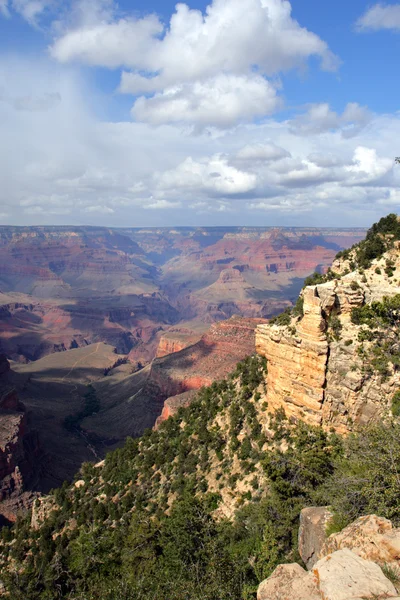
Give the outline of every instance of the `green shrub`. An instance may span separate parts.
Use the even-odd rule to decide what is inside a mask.
[[[288,308],[283,311],[283,312],[276,316],[271,318],[269,321],[270,325],[286,326],[290,325],[291,319],[291,310],[292,309]]]
[[[392,414],[397,417],[400,416],[400,391],[397,391],[394,395],[392,399],[392,407],[391,405]]]

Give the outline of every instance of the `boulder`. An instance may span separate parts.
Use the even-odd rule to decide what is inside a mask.
[[[309,507],[302,510],[300,514],[300,524],[298,542],[299,552],[302,559],[308,570],[311,569],[321,556],[321,550],[327,539],[326,530],[327,524],[332,517],[332,514],[327,507]]]
[[[357,598],[371,599],[377,597],[392,598],[397,596],[397,592],[394,586],[384,575],[380,567],[371,561],[367,561],[348,549],[342,549],[319,560],[314,566],[311,572],[318,587],[321,599],[328,600],[349,600]]]
[[[393,528],[392,523],[387,519],[374,515],[369,515],[361,517],[338,533],[331,535],[324,544],[320,552],[320,556],[323,557],[339,549],[346,548],[351,550],[362,558],[383,564],[386,563],[395,563],[399,566],[400,558],[400,529]]]
[[[261,583],[258,589],[257,596],[257,600],[319,600],[321,599],[314,581],[304,569],[297,563],[289,564],[279,565],[270,577]]]

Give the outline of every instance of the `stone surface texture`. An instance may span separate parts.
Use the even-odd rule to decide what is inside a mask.
[[[302,510],[300,514],[300,522],[298,543],[300,556],[309,571],[321,556],[321,551],[327,539],[326,528],[329,521],[332,517],[332,514],[327,507],[310,507]]]
[[[394,529],[390,520],[374,515],[362,516],[340,532],[332,535],[326,540],[321,549],[320,556],[324,557],[337,550],[344,548],[350,549],[359,556],[367,560],[371,560],[380,564],[389,564],[400,565],[400,528]]]
[[[299,538],[299,550],[304,563],[314,563],[308,573],[299,564],[284,564],[277,567],[270,577],[259,585],[257,600],[302,600],[308,598],[312,600],[380,600],[399,597],[399,590],[386,576],[381,567],[390,565],[395,572],[400,565],[400,529],[394,529],[390,520],[374,515],[361,517],[340,532],[332,535],[321,545],[325,532],[325,526],[330,514],[326,507],[310,507],[302,511]],[[321,557],[315,562],[316,555]]]
[[[314,581],[301,566],[295,563],[293,564],[287,564],[278,566],[270,577],[259,585],[257,595],[257,600],[320,600],[320,596],[318,590]]]
[[[323,558],[315,564],[311,573],[315,581],[321,597],[326,600],[349,600],[353,598],[395,597],[397,592],[394,586],[384,575],[381,569],[376,563],[363,559],[350,550],[346,548],[335,552]]]
[[[362,275],[357,271],[348,273],[340,278],[316,285],[306,287],[302,292],[304,301],[304,318],[292,317],[289,326],[260,324],[256,331],[256,351],[268,359],[267,392],[266,399],[270,410],[284,409],[288,416],[328,428],[334,427],[338,433],[345,434],[380,418],[389,410],[393,394],[400,386],[400,374],[392,371],[384,382],[378,374],[366,375],[362,369],[362,363],[357,351],[360,345],[358,334],[362,327],[351,322],[351,309],[373,301],[381,301],[384,296],[392,296],[400,293],[399,280],[395,277],[400,268],[400,252],[397,246],[378,260],[373,261],[372,266]],[[393,260],[395,267],[395,276],[390,278],[385,272],[386,259]],[[333,320],[339,321],[341,328],[339,339],[335,337],[332,327]],[[335,272],[343,271],[342,264],[338,261],[332,265]],[[364,347],[368,348],[373,342],[364,342]]]

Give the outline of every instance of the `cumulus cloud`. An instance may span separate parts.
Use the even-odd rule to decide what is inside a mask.
[[[378,3],[370,8],[360,17],[356,23],[356,29],[361,32],[384,30],[389,30],[400,31],[400,4],[386,4]]]
[[[1,137],[0,142],[0,218],[3,223],[86,223],[110,225],[239,224],[260,224],[280,221],[283,214],[294,223],[308,223],[307,211],[312,211],[313,219],[332,225],[367,223],[394,207],[399,197],[400,169],[394,165],[393,157],[398,154],[397,141],[400,136],[400,115],[371,116],[370,124],[352,137],[342,137],[336,129],[329,129],[322,135],[317,131],[302,137],[294,133],[290,122],[265,119],[255,124],[245,124],[211,135],[204,129],[195,135],[187,134],[187,128],[138,122],[103,122],[98,120],[92,108],[99,100],[99,93],[83,82],[78,69],[46,63],[14,60],[0,59],[0,85],[3,100],[0,104]]]
[[[212,126],[223,128],[232,126],[243,120],[247,121],[255,117],[273,113],[281,103],[273,86],[261,76],[230,75],[220,74],[204,82],[185,83],[169,88],[151,98],[141,97],[137,99],[132,109],[132,115],[137,120],[151,123],[157,125],[161,123],[179,123],[196,124],[197,127]]]
[[[393,160],[385,157],[378,157],[376,149],[361,146],[356,148],[354,154],[353,163],[345,168],[347,172],[352,174],[351,183],[363,184],[373,182],[388,174],[393,169]]]
[[[290,157],[290,153],[285,149],[271,142],[269,143],[261,143],[250,145],[250,143],[239,150],[236,155],[236,159],[240,161],[245,161],[251,163],[262,161],[275,161],[284,158]]]
[[[164,172],[156,177],[157,188],[161,190],[194,190],[197,192],[205,192],[211,195],[219,195],[228,196],[242,194],[250,191],[255,188],[257,179],[256,175],[238,169],[230,165],[225,157],[217,155],[197,161],[189,157],[174,169]]]
[[[58,39],[50,49],[51,55],[61,63],[72,62],[80,62],[92,66],[100,66],[115,68],[127,64],[128,57],[141,57],[142,68],[146,68],[147,56],[152,50],[157,37],[164,29],[157,16],[150,16],[139,20],[131,19],[123,19],[113,22],[89,23],[67,32]]]
[[[265,74],[269,75],[298,65],[311,56],[319,57],[325,70],[337,68],[337,59],[331,52],[326,43],[315,34],[300,26],[291,16],[291,4],[285,0],[214,0],[206,9],[205,14],[182,3],[176,5],[176,11],[170,19],[169,27],[164,29],[157,17],[115,19],[115,15],[108,14],[108,21],[104,23],[104,16],[98,24],[78,26],[72,30],[68,30],[53,43],[51,50],[54,56],[61,61],[77,60],[102,66],[127,66],[139,71],[144,69],[160,74],[157,79],[158,90],[178,81],[191,81],[224,71],[243,72],[258,64]],[[137,35],[140,40],[147,39],[151,46],[150,52],[145,52],[145,48],[137,45]]]
[[[200,128],[207,125],[223,127],[269,114],[280,106],[276,85],[266,79],[283,71],[305,65],[310,57],[317,57],[324,70],[336,70],[339,61],[321,38],[300,25],[291,15],[291,3],[286,0],[213,0],[204,13],[190,8],[187,4],[179,2],[166,27],[155,14],[139,18],[119,14],[116,5],[109,0],[80,0],[72,18],[66,24],[60,23],[53,43],[50,47],[50,54],[61,63],[78,62],[93,66],[125,69],[121,76],[120,91],[137,97],[132,110],[135,119],[155,124],[166,123],[189,122]]]
[[[340,129],[343,137],[353,137],[371,121],[372,116],[369,110],[365,107],[360,106],[358,103],[348,103],[341,115],[330,109],[329,103],[319,103],[309,105],[307,112],[299,116],[291,121],[291,128],[294,133],[298,135],[308,135],[311,133],[323,133],[327,131]]]

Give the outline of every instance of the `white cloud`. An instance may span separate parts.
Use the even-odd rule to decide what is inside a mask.
[[[181,206],[181,202],[173,202],[162,199],[155,200],[152,198],[150,198],[150,201],[144,204],[144,208],[148,210],[157,210],[162,209],[160,210],[171,209],[175,209]]]
[[[368,31],[389,30],[400,31],[400,4],[390,4],[392,5],[378,3],[367,10],[358,20],[356,24],[357,30],[363,32]]]
[[[141,97],[137,99],[132,109],[132,115],[136,120],[151,123],[157,125],[163,123],[181,123],[194,124],[198,127],[213,126],[224,128],[231,127],[243,120],[248,121],[255,117],[260,117],[275,111],[280,104],[280,100],[277,96],[275,88],[261,76],[227,75],[222,74],[202,82],[186,83],[169,88],[151,98]]]
[[[206,158],[196,161],[189,157],[184,161],[175,169],[167,171],[156,177],[157,187],[162,190],[195,190],[200,193],[205,193],[213,195],[225,195],[227,196],[241,194],[248,192],[255,188],[256,182],[256,175],[238,169],[228,164],[227,158],[216,155],[208,159]]]
[[[0,0],[0,14],[1,14],[6,17],[9,17],[9,11],[8,4],[8,0]]]
[[[139,20],[131,19],[121,19],[115,22],[101,22],[93,24],[87,24],[67,32],[58,39],[50,49],[51,55],[61,63],[79,61],[91,66],[102,66],[113,68],[125,65],[129,57],[139,57],[145,69],[146,57],[151,51],[158,35],[164,30],[157,16],[150,16]]]
[[[246,145],[237,152],[236,157],[239,161],[244,161],[252,163],[260,161],[275,161],[284,158],[290,157],[290,153],[282,147],[280,147],[273,143],[266,143],[260,144]]]
[[[86,63],[107,66],[125,66],[140,70],[145,69],[156,73],[160,72],[158,90],[178,81],[191,81],[222,72],[243,73],[256,64],[268,75],[300,65],[311,56],[319,56],[323,68],[328,70],[337,68],[337,60],[324,42],[315,34],[300,26],[291,16],[291,4],[285,0],[213,0],[204,14],[182,3],[178,4],[163,38],[158,37],[163,27],[157,17],[147,17],[140,19],[116,19],[109,11],[106,22],[103,17],[98,23],[79,25],[55,40],[51,49],[54,56],[61,61],[78,60]],[[152,44],[151,52],[146,53],[147,45],[139,46],[135,37]]]
[[[114,209],[104,205],[91,205],[84,208],[84,212],[89,213],[114,214],[113,213],[115,212]]]
[[[390,172],[393,167],[393,160],[388,158],[378,156],[375,149],[361,146],[356,148],[354,153],[353,164],[344,168],[353,175],[351,182],[360,184],[369,183],[377,180]]]
[[[291,123],[292,131],[298,135],[308,135],[311,133],[323,133],[330,130],[340,129],[344,137],[352,137],[356,134],[370,122],[372,116],[369,110],[365,107],[363,107],[356,103],[348,103],[341,115],[330,109],[329,103],[319,103],[310,105],[306,113],[295,118]]]
[[[78,62],[93,66],[127,69],[121,75],[120,91],[136,96],[144,94],[135,101],[132,111],[134,118],[155,124],[184,122],[192,124],[198,128],[209,125],[223,127],[269,114],[280,106],[276,91],[278,85],[266,79],[287,70],[305,66],[310,57],[317,57],[324,70],[336,70],[338,62],[326,43],[314,33],[301,26],[291,17],[291,3],[286,0],[213,0],[203,13],[182,3],[177,4],[168,26],[164,26],[156,15],[139,18],[122,16],[113,2],[105,0],[79,0],[70,21],[58,25],[54,41],[50,48],[51,55],[61,63]]]
[[[54,5],[54,0],[11,0],[11,5],[14,10],[18,13],[29,23],[34,26],[37,26],[38,19],[53,3]]]
[[[370,124],[352,137],[345,137],[336,129],[299,136],[292,131],[292,123],[270,119],[251,125],[245,123],[212,136],[204,129],[195,136],[188,133],[188,129],[169,125],[156,126],[137,122],[100,122],[93,112],[104,99],[85,83],[73,68],[46,63],[0,59],[0,87],[4,101],[0,103],[1,136],[0,141],[0,208],[2,223],[85,223],[109,225],[240,224],[279,223],[282,214],[293,223],[309,223],[308,211],[312,211],[314,221],[334,225],[368,224],[387,209],[393,210],[399,198],[400,168],[394,165],[393,157],[398,154],[397,141],[400,137],[400,115],[371,116]],[[60,99],[47,110],[36,110],[40,102],[25,102],[22,111],[15,99],[45,99],[56,97]]]

